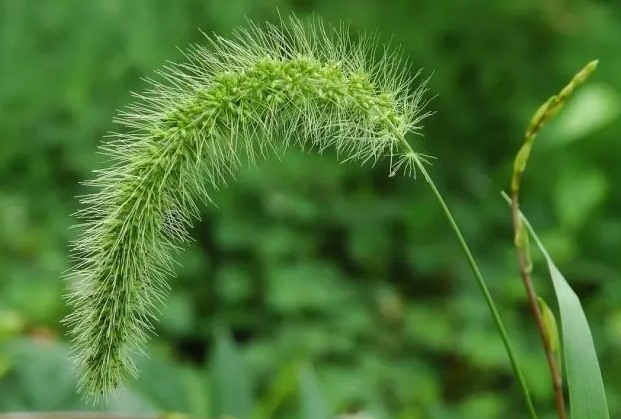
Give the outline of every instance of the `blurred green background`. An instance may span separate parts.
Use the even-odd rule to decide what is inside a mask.
[[[64,330],[59,321],[66,313],[62,272],[68,268],[67,244],[74,236],[71,214],[78,208],[74,196],[85,191],[78,183],[102,163],[95,150],[116,112],[131,100],[129,91],[146,87],[140,79],[170,60],[183,59],[178,47],[203,40],[199,29],[225,35],[249,18],[263,22],[294,11],[302,20],[317,14],[333,25],[347,19],[353,32],[378,29],[383,41],[401,44],[414,65],[430,76],[431,117],[426,120],[425,140],[415,140],[422,150],[437,157],[431,170],[481,264],[521,358],[533,395],[545,418],[553,417],[550,387],[538,338],[529,316],[513,250],[508,210],[498,193],[508,185],[512,160],[532,112],[590,59],[600,58],[600,67],[558,120],[541,133],[525,179],[523,207],[583,301],[599,351],[612,417],[621,417],[621,213],[621,197],[616,191],[621,170],[621,11],[617,1],[555,0],[444,0],[224,0],[0,0],[0,411],[85,409],[75,391]],[[142,373],[104,409],[125,412],[182,412],[206,417],[227,413],[252,417],[312,418],[313,411],[367,412],[374,418],[522,418],[527,415],[501,343],[463,257],[424,181],[389,177],[386,165],[363,168],[293,151],[282,159],[244,170],[230,187],[213,195],[218,207],[207,208],[192,232],[197,241],[179,256],[180,265],[147,358],[138,360]],[[554,303],[545,269],[535,272],[539,292]]]

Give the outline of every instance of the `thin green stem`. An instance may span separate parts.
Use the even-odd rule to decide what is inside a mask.
[[[459,242],[461,248],[465,256],[488,306],[504,345],[512,366],[514,373],[518,380],[531,418],[536,419],[538,418],[532,401],[530,395],[527,384],[519,366],[518,361],[503,323],[486,283],[470,250],[456,222],[444,200],[427,171],[423,163],[404,138],[401,142],[403,147],[408,149],[416,165],[425,178],[442,209],[451,227]]]
[[[507,333],[495,304],[477,264],[452,215],[441,195],[430,177],[425,172],[424,174],[433,192],[452,228],[466,257],[480,289],[483,294],[487,304],[503,342],[510,360],[512,367],[521,387],[531,418],[536,419],[537,417],[528,389],[526,382],[521,370]],[[420,166],[421,171],[425,169]]]

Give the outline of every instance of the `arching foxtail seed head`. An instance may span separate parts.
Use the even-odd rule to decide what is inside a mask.
[[[198,215],[197,200],[209,200],[208,190],[223,184],[234,175],[242,163],[281,153],[292,143],[321,151],[334,147],[341,159],[373,163],[386,155],[391,161],[391,175],[399,170],[411,171],[424,157],[414,152],[405,139],[406,134],[420,130],[422,86],[415,87],[407,67],[396,54],[385,52],[381,58],[375,59],[375,41],[371,36],[353,43],[342,29],[326,29],[319,20],[306,27],[292,17],[278,27],[270,24],[260,27],[250,23],[247,28],[238,30],[231,39],[208,36],[208,47],[194,46],[188,50],[186,63],[169,66],[158,72],[158,81],[148,80],[151,86],[145,93],[136,94],[137,102],[121,112],[116,120],[123,132],[111,134],[101,148],[112,160],[89,184],[96,192],[81,198],[82,208],[79,213],[81,236],[71,247],[76,264],[69,275],[72,288],[68,300],[74,311],[65,319],[73,339],[76,361],[81,372],[80,389],[87,397],[97,397],[115,388],[126,375],[137,375],[131,352],[142,351],[168,289],[167,278],[173,274],[171,252],[188,239],[187,227]]]

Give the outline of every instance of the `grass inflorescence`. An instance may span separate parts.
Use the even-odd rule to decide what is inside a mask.
[[[168,289],[167,278],[173,274],[173,251],[189,238],[187,230],[197,216],[199,200],[209,200],[209,191],[226,183],[242,164],[280,154],[293,143],[320,151],[333,147],[341,159],[372,163],[385,156],[391,160],[391,175],[398,171],[411,172],[424,158],[405,141],[406,133],[418,130],[422,118],[421,101],[424,83],[415,86],[407,65],[394,53],[376,54],[376,38],[367,37],[353,43],[343,29],[327,29],[319,22],[306,26],[292,18],[278,26],[249,24],[229,39],[208,35],[208,47],[194,46],[186,54],[186,62],[165,67],[144,94],[137,94],[137,102],[119,114],[120,133],[111,133],[101,148],[111,159],[90,184],[96,191],[82,198],[80,236],[71,249],[77,262],[69,275],[73,286],[68,299],[74,311],[65,319],[70,328],[81,377],[80,390],[91,398],[115,389],[125,376],[138,374],[131,353],[142,351]]]

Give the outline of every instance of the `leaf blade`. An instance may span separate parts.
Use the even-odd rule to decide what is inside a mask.
[[[300,417],[304,419],[329,419],[331,416],[328,409],[327,404],[321,392],[320,387],[313,369],[310,365],[305,365],[300,371],[299,377],[300,399]]]
[[[231,416],[240,419],[249,418],[252,412],[254,404],[251,381],[238,349],[228,332],[220,329],[216,334],[214,354],[211,363],[211,385],[212,413],[213,417]]]

